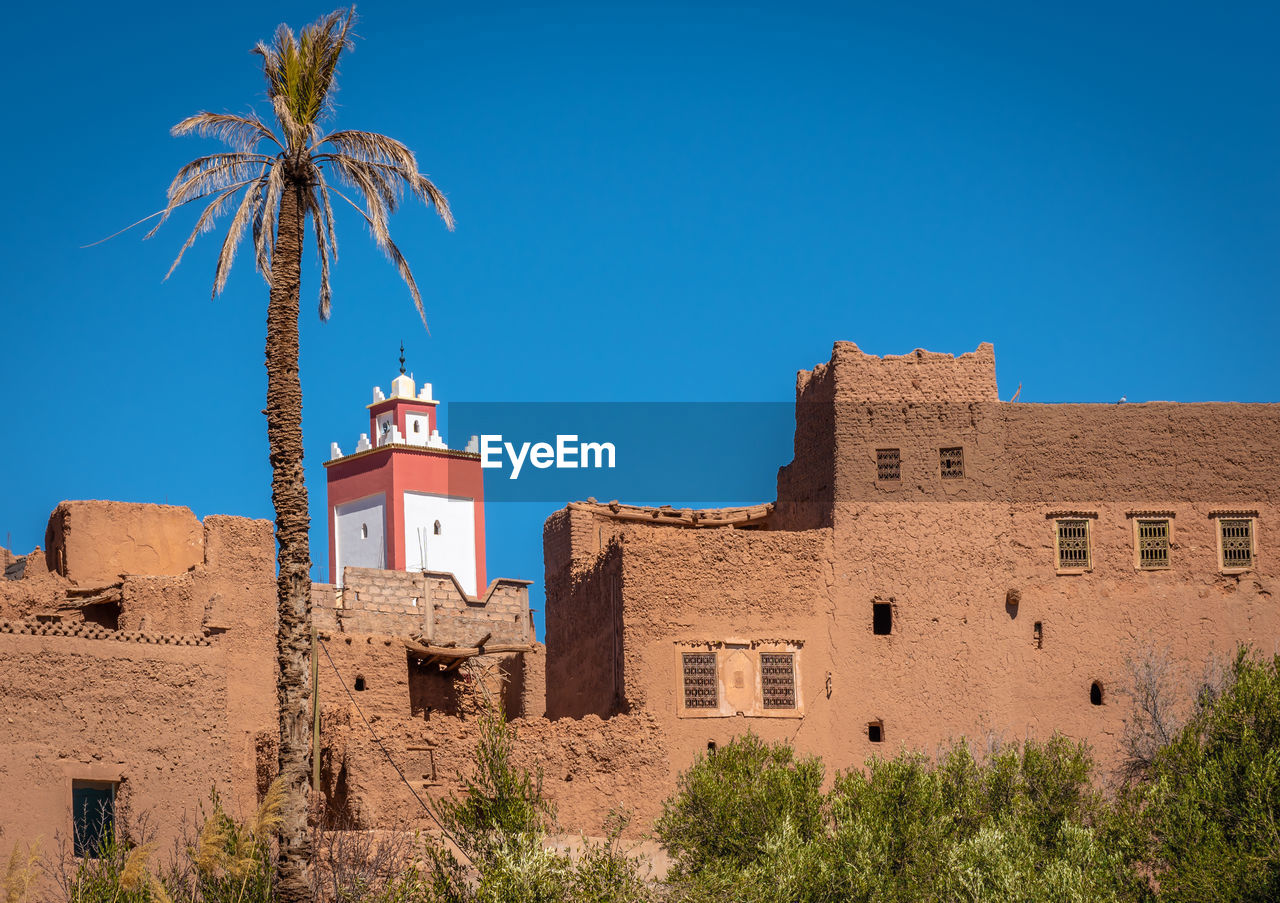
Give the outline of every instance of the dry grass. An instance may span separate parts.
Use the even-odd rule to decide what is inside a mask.
[[[40,840],[38,839],[24,849],[18,841],[14,843],[5,871],[3,883],[3,903],[25,903],[38,874],[40,859]]]

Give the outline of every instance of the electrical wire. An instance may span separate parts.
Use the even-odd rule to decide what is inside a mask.
[[[394,760],[363,713],[347,685],[343,679],[328,651],[325,641],[317,636],[317,644],[323,652],[340,684],[375,742],[399,777],[422,808],[436,824],[444,835],[451,841],[463,858],[470,862],[470,858],[463,850],[457,839],[443,824],[432,808],[423,801]]]

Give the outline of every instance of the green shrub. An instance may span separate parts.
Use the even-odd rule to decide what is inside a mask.
[[[1280,901],[1280,656],[1260,661],[1241,648],[1219,695],[1207,691],[1188,723],[1169,745],[1157,752],[1143,794],[1144,816],[1154,841],[1154,870],[1158,879],[1160,900],[1177,901]]]
[[[742,867],[758,860],[773,834],[789,831],[805,842],[815,836],[822,827],[822,786],[825,770],[820,759],[813,757],[797,759],[791,747],[784,743],[767,744],[753,734],[747,734],[718,750],[699,757],[693,766],[679,777],[676,794],[666,802],[654,830],[673,857],[675,875],[695,875],[703,871]]]
[[[1087,748],[1063,738],[1002,748],[980,763],[962,742],[953,746],[937,761],[916,752],[866,762],[866,770],[838,774],[829,793],[821,795],[822,768],[814,758],[797,761],[786,745],[767,746],[749,735],[700,760],[684,775],[659,824],[659,835],[678,859],[670,879],[674,900],[785,903],[949,901],[1044,901],[1129,899],[1135,892],[1123,845],[1111,845],[1114,829],[1105,802],[1089,787],[1090,763]]]

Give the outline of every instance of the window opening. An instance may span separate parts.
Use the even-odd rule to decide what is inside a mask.
[[[1057,520],[1057,538],[1058,568],[1070,570],[1088,570],[1091,566],[1091,560],[1089,544],[1089,521],[1083,519]]]
[[[685,707],[693,709],[718,708],[716,657],[714,653],[703,652],[689,653],[682,654]]]
[[[873,634],[878,635],[890,635],[892,631],[893,616],[891,603],[886,602],[874,602],[873,607]]]
[[[794,653],[761,653],[760,659],[763,703],[764,709],[796,709],[794,661]]]
[[[1219,519],[1221,554],[1221,565],[1223,569],[1251,568],[1253,564],[1253,554],[1252,519],[1224,519]]]
[[[876,449],[877,467],[877,479],[883,481],[895,481],[900,480],[900,450],[896,448]]]
[[[366,688],[366,684],[365,679],[362,675],[358,675],[355,679],[354,684],[354,689],[357,691],[364,691]]]
[[[435,520],[433,528],[433,535],[442,535],[442,526],[440,520]]]
[[[362,523],[361,528],[361,538],[368,538],[368,527],[366,523]]]
[[[1091,684],[1090,691],[1090,701],[1092,705],[1097,706],[1103,705],[1103,688],[1099,682],[1095,681]]]
[[[1039,649],[1043,647],[1043,633],[1042,622],[1038,621],[1034,623],[1033,631],[1033,635],[1036,648]]]
[[[114,829],[117,784],[110,782],[72,780],[73,833],[73,854],[78,857],[96,857],[104,841]]]
[[[963,447],[940,448],[940,459],[941,475],[943,479],[963,478],[964,474]]]
[[[1163,569],[1170,567],[1170,521],[1166,519],[1154,520],[1141,520],[1137,520],[1139,568],[1144,569]]]
[[[878,721],[868,723],[867,731],[869,741],[873,743],[879,743],[883,742],[883,723]]]

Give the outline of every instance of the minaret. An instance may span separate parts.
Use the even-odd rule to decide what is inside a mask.
[[[389,397],[375,386],[369,410],[369,434],[362,433],[353,453],[344,456],[336,442],[331,445],[331,460],[326,461],[330,549],[330,581],[342,585],[346,566],[453,573],[465,592],[473,596],[485,588],[483,470],[473,442],[466,451],[449,449],[439,434],[431,383],[417,387],[413,378],[405,374],[402,345],[400,375],[393,380]]]

